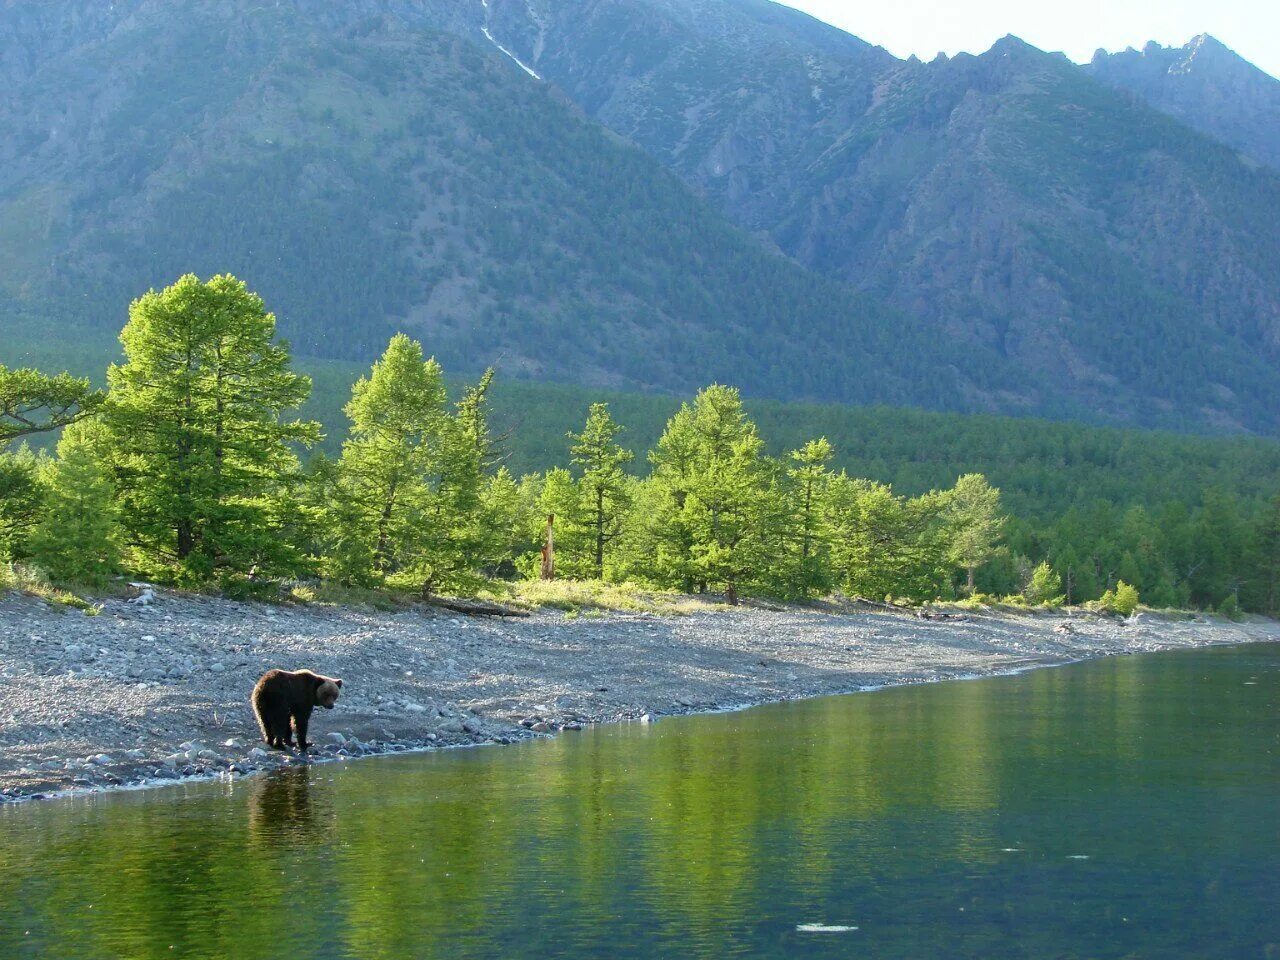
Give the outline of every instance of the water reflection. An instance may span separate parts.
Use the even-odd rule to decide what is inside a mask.
[[[255,844],[274,849],[284,846],[330,841],[334,834],[338,814],[328,802],[329,795],[321,790],[319,799],[313,803],[311,783],[313,773],[310,768],[300,766],[283,770],[250,782],[247,789],[248,836]]]
[[[1271,917],[1280,858],[1276,813],[1279,660],[1271,648],[1250,648],[1110,661],[992,681],[904,689],[630,729],[603,729],[546,743],[291,770],[226,791],[208,787],[0,812],[0,956],[410,957],[867,955],[881,957],[1260,957],[1279,940]],[[805,933],[801,924],[857,926],[857,931]]]

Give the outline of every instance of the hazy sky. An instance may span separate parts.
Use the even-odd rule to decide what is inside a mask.
[[[962,51],[980,53],[1009,32],[1044,50],[1062,51],[1076,61],[1088,60],[1098,47],[1116,51],[1131,45],[1140,49],[1148,40],[1180,46],[1196,34],[1209,33],[1274,76],[1280,76],[1280,0],[1031,0],[782,0],[791,5],[838,26],[903,58],[913,53],[927,61],[941,50],[949,55]]]

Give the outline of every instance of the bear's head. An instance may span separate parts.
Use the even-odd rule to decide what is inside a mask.
[[[335,703],[339,697],[343,683],[341,679],[316,676],[315,680],[316,684],[315,697],[318,705],[326,709],[333,709]]]

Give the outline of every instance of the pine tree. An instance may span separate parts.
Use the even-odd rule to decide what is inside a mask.
[[[1023,591],[1023,596],[1030,604],[1058,606],[1064,601],[1061,578],[1047,562],[1041,562],[1031,574]]]
[[[621,535],[621,522],[630,506],[629,483],[623,465],[634,460],[634,454],[617,444],[616,438],[623,429],[614,422],[605,403],[596,403],[591,406],[585,426],[581,434],[570,434],[572,463],[581,469],[578,488],[587,516],[592,548],[591,574],[597,581],[604,578],[606,549]]]
[[[103,432],[100,427],[82,423],[66,428],[57,448],[57,457],[42,471],[46,507],[43,518],[33,531],[30,546],[33,561],[56,581],[100,585],[119,568],[120,557],[114,484],[103,460]]]
[[[121,337],[127,362],[110,368],[107,413],[109,455],[116,470],[123,531],[145,564],[175,563],[180,575],[192,579],[295,567],[300,558],[272,521],[272,493],[278,484],[294,482],[299,470],[292,444],[310,444],[319,438],[318,424],[283,419],[310,395],[310,379],[291,372],[288,345],[275,341],[275,319],[244,283],[230,276],[218,276],[204,283],[189,274],[164,291],[151,291],[135,302]]]

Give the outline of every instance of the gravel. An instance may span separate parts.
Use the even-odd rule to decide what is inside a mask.
[[[709,611],[681,617],[618,613],[595,617],[543,612],[526,619],[481,619],[427,609],[389,613],[347,608],[290,608],[156,592],[148,605],[108,600],[95,618],[17,595],[0,596],[0,802],[198,778],[237,777],[294,764],[445,746],[513,742],[612,721],[654,722],[665,715],[704,712],[890,685],[989,675],[1101,656],[1207,645],[1280,640],[1280,623],[1255,618],[1239,625],[1215,618],[1138,617],[1126,622],[1086,615],[970,615],[960,621],[927,621],[899,613],[813,609]],[[247,699],[259,675],[269,668],[308,669],[345,679],[338,707],[313,715],[310,756],[264,750]]]

